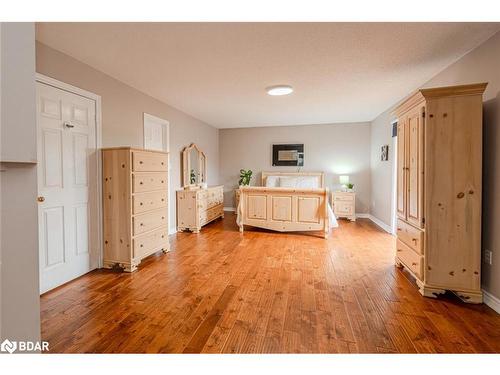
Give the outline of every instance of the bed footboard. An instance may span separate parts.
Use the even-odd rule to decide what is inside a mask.
[[[284,232],[293,231],[322,231],[325,239],[329,231],[328,202],[328,188],[309,189],[256,187],[240,187],[240,197],[238,209],[238,225],[242,233],[245,225],[257,227]]]

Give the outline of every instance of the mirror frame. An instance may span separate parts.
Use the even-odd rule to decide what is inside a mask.
[[[183,188],[187,189],[195,187],[200,187],[204,183],[206,183],[206,169],[207,159],[205,154],[195,143],[191,143],[190,145],[184,148],[182,152],[183,174]],[[189,156],[191,149],[195,149],[198,153],[198,164],[201,178],[199,182],[195,184],[190,184],[190,179],[191,161]]]

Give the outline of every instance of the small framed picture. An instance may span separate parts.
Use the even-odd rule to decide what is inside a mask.
[[[388,154],[389,146],[387,145],[383,145],[381,148],[381,161],[388,161]]]

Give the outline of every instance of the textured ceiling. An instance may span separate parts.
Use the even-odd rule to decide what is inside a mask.
[[[500,23],[39,23],[36,30],[38,40],[187,113],[218,128],[370,121],[379,114],[453,62],[500,30]],[[273,97],[267,95],[264,88],[278,84],[290,84],[296,91],[289,96]]]

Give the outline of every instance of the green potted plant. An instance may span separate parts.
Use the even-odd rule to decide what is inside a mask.
[[[253,173],[252,170],[247,170],[241,169],[240,172],[239,186],[247,186],[250,184],[251,178]]]
[[[353,190],[354,184],[352,183],[347,183],[346,186],[348,190],[348,191],[352,192]]]
[[[194,169],[191,169],[190,174],[190,182],[191,184],[195,184],[196,182],[196,175]]]

